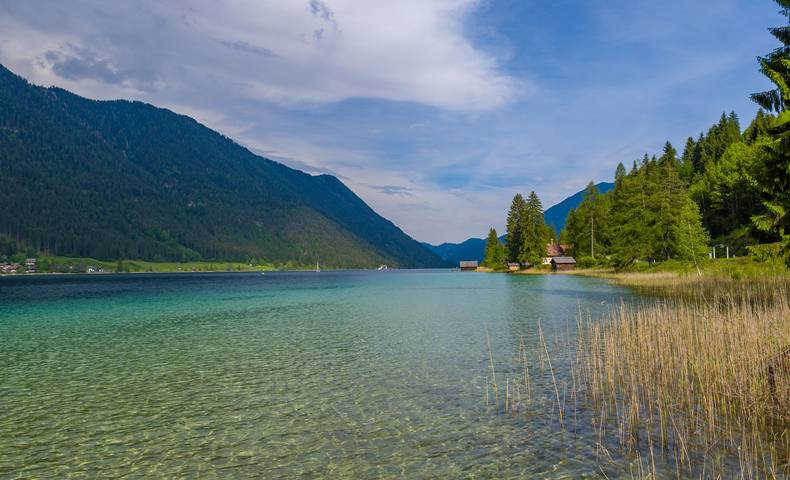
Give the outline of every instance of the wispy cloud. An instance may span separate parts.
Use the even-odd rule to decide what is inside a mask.
[[[411,189],[406,187],[393,185],[369,185],[369,187],[373,189],[381,192],[387,195],[392,195],[404,197],[409,197],[413,196]]]
[[[402,2],[337,0],[331,3],[318,0],[299,2],[264,2],[245,0],[218,4],[207,0],[173,3],[144,0],[127,4],[87,0],[66,5],[56,0],[42,0],[33,4],[23,0],[7,0],[0,6],[1,26],[12,26],[17,33],[27,36],[45,35],[54,41],[65,40],[55,48],[43,48],[30,41],[23,50],[8,42],[0,46],[3,61],[15,65],[36,58],[47,60],[42,69],[28,62],[28,73],[34,81],[54,75],[71,80],[86,75],[117,85],[139,83],[141,74],[147,78],[152,67],[163,80],[163,88],[195,92],[235,84],[226,94],[287,104],[315,104],[357,98],[371,98],[425,104],[454,111],[471,112],[497,108],[516,98],[518,82],[500,70],[498,59],[474,47],[464,35],[464,23],[477,4],[475,0]],[[58,22],[65,13],[68,21]]]
[[[218,40],[219,43],[231,49],[246,53],[267,57],[277,57],[279,56],[270,49],[254,45],[244,41],[236,41]]]
[[[764,29],[781,21],[771,1],[719,0],[713,10],[706,2],[629,0],[607,2],[516,0],[302,0],[271,2],[244,0],[218,3],[214,0],[107,2],[99,0],[5,0],[0,3],[0,62],[36,83],[60,86],[92,98],[128,98],[151,102],[194,117],[259,154],[308,173],[336,175],[378,211],[417,238],[437,243],[484,235],[490,225],[501,229],[513,193],[535,190],[547,206],[582,188],[589,181],[610,180],[618,161],[628,164],[646,151],[657,152],[667,139],[679,145],[717,119],[722,110],[736,110],[746,122],[754,110],[747,93],[768,88],[756,68],[754,56],[771,50],[776,42]]]

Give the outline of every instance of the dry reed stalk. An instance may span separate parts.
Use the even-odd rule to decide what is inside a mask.
[[[675,456],[678,471],[693,468],[693,460],[706,452],[718,454],[703,462],[703,475],[726,475],[728,458],[736,457],[742,478],[769,476],[781,477],[790,464],[790,352],[790,300],[790,279],[786,277],[760,278],[739,282],[728,279],[684,277],[669,275],[626,275],[619,278],[619,283],[637,286],[652,294],[662,295],[663,301],[634,308],[623,304],[603,322],[579,321],[577,377],[587,398],[600,407],[592,410],[600,413],[594,424],[602,431],[607,423],[617,426],[619,443],[627,450],[640,452],[640,437],[645,438],[649,452],[649,475],[657,475],[653,443],[660,443],[660,452],[669,451]]]
[[[527,358],[526,351],[526,347],[523,335],[519,337],[519,355],[522,365],[523,372],[524,378],[524,385],[526,393],[527,398],[526,399],[529,404],[531,397],[531,393],[529,371]]]
[[[546,360],[549,367],[556,397],[558,408],[560,425],[563,426],[564,425],[563,410],[563,405],[561,402],[556,378],[551,362],[545,339],[541,325],[540,319],[538,319],[537,324],[538,328],[539,338],[545,352],[546,356]]]
[[[499,406],[498,387],[496,379],[496,373],[491,345],[490,340],[490,336],[488,331],[487,326],[485,328],[490,367],[492,376],[492,382],[495,399],[496,410],[499,414]]]

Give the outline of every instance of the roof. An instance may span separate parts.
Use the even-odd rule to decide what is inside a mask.
[[[547,257],[559,257],[564,254],[564,250],[559,244],[553,243],[549,243],[546,247]]]
[[[510,262],[506,265],[511,266],[519,266],[522,264],[515,262]]]
[[[463,268],[477,268],[478,266],[478,261],[460,261],[460,267]]]
[[[576,264],[575,258],[571,257],[559,256],[561,257],[556,257],[552,258],[551,262],[557,264]]]

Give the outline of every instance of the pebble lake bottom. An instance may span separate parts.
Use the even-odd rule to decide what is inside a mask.
[[[338,271],[334,272],[46,276],[0,277],[0,478],[130,477],[185,478],[594,478],[629,476],[636,461],[629,457],[602,459],[596,432],[579,406],[567,410],[565,426],[558,423],[553,381],[538,370],[538,319],[546,335],[561,396],[569,406],[570,360],[579,311],[598,318],[614,305],[636,298],[629,291],[596,279],[575,276],[480,274],[440,270]],[[500,384],[518,375],[519,336],[523,337],[534,363],[533,403],[508,416],[486,405],[484,392],[490,371],[487,331]],[[674,465],[668,461],[658,469],[674,476]]]

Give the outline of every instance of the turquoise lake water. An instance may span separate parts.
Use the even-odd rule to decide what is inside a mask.
[[[126,477],[201,478],[391,478],[507,478],[521,476],[545,478],[599,477],[601,473],[594,432],[582,420],[572,428],[560,428],[554,411],[525,409],[517,415],[499,415],[483,401],[488,363],[487,329],[500,378],[517,375],[516,355],[521,334],[536,360],[538,318],[546,332],[563,395],[568,391],[569,375],[560,339],[572,337],[579,310],[597,317],[631,294],[597,279],[568,276],[523,276],[435,271],[358,272],[0,277],[0,478]],[[535,396],[551,400],[554,391],[547,376],[535,373]],[[606,466],[609,477],[630,471],[624,462],[622,468]]]

